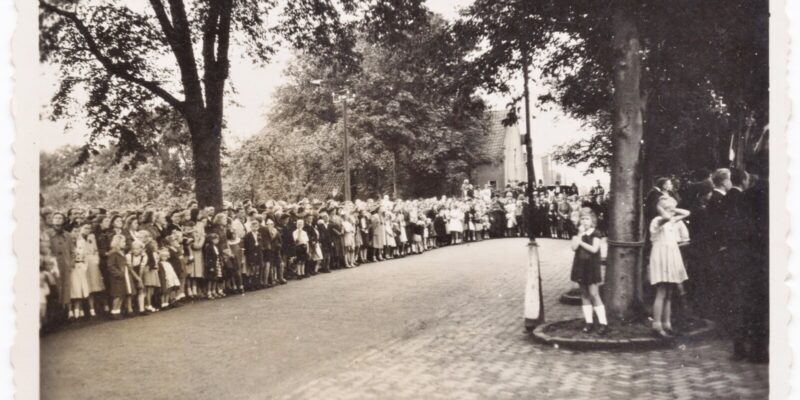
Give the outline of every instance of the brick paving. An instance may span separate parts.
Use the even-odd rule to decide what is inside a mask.
[[[282,398],[368,399],[373,398],[415,399],[518,399],[522,398],[593,399],[647,398],[652,399],[759,399],[768,397],[767,366],[730,362],[727,342],[715,339],[685,344],[672,349],[643,352],[579,352],[552,348],[535,343],[523,332],[521,315],[522,295],[520,278],[525,264],[524,253],[511,246],[524,247],[524,240],[504,240],[491,243],[506,249],[510,259],[498,259],[494,265],[509,267],[511,273],[500,273],[497,278],[489,281],[480,294],[446,315],[437,315],[442,321],[427,329],[420,329],[411,337],[401,337],[352,359],[342,371],[313,380]],[[547,319],[552,320],[580,317],[578,307],[559,304],[558,297],[573,286],[568,279],[571,253],[565,241],[543,240],[540,254]]]
[[[155,315],[61,331],[41,339],[42,399],[166,398],[173,399],[517,399],[547,398],[562,399],[752,399],[767,398],[767,366],[728,362],[728,343],[714,338],[671,349],[643,352],[581,352],[557,349],[533,342],[523,329],[522,300],[527,252],[525,239],[502,239],[442,249],[417,256],[337,272],[275,288],[216,301],[204,301]],[[568,279],[572,254],[566,241],[542,240],[540,248],[547,319],[579,318],[580,308],[559,304],[558,297],[572,286]]]

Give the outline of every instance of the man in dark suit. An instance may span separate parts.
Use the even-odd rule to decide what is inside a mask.
[[[257,233],[258,233],[258,237],[261,241],[262,255],[264,275],[260,277],[259,284],[264,287],[272,287],[275,283],[275,275],[273,271],[275,267],[273,264],[273,246],[274,242],[270,228],[266,225],[271,223],[274,231],[274,222],[270,219],[266,219],[262,216],[257,216],[255,220],[259,221]],[[274,234],[279,234],[276,230]]]
[[[322,249],[323,259],[320,266],[320,273],[330,273],[332,257],[333,257],[333,248],[331,234],[327,225],[328,215],[325,213],[321,213],[317,223],[317,230],[319,233],[319,242]]]
[[[725,273],[726,268],[724,264],[727,257],[724,237],[725,227],[725,204],[724,200],[731,185],[730,177],[731,173],[728,168],[721,168],[714,171],[712,175],[712,183],[714,187],[706,208],[707,212],[708,232],[708,243],[710,247],[707,251],[709,263],[706,267],[706,274],[710,287],[707,288],[709,293],[709,309],[712,318],[719,320],[725,317],[726,302],[730,302],[726,288],[723,284],[732,278]]]
[[[744,201],[748,206],[750,214],[749,222],[743,240],[747,245],[747,259],[748,271],[745,278],[750,281],[742,281],[742,289],[746,289],[743,314],[746,322],[746,338],[749,345],[747,356],[751,362],[765,363],[769,361],[769,261],[769,184],[767,180],[768,172],[768,160],[765,156],[762,160],[755,159],[750,167],[760,176],[750,178],[750,187],[744,191]]]
[[[264,268],[264,263],[262,241],[259,237],[259,232],[260,224],[256,219],[250,222],[250,230],[245,234],[244,241],[244,258],[249,268],[256,276],[256,280],[255,285],[260,288],[263,280]]]
[[[738,360],[750,357],[754,335],[753,322],[759,317],[754,314],[752,305],[756,300],[754,286],[763,273],[753,261],[753,253],[758,251],[753,249],[749,242],[753,236],[754,221],[753,203],[743,191],[748,187],[749,181],[747,173],[739,169],[731,169],[730,174],[730,180],[731,186],[722,202],[724,219],[723,232],[722,236],[725,248],[725,268],[729,279],[731,292],[727,300],[728,305],[725,321],[733,340],[733,359]]]

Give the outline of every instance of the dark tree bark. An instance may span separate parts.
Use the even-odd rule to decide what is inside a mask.
[[[628,1],[617,1],[613,17],[613,37],[612,41],[614,52],[613,77],[614,83],[613,150],[610,191],[611,195],[610,212],[608,267],[604,289],[607,308],[610,316],[623,320],[632,320],[637,309],[641,284],[639,262],[641,247],[637,246],[641,238],[640,224],[641,208],[640,180],[641,176],[641,144],[643,129],[643,102],[640,90],[641,65],[640,44],[636,18],[633,12],[633,4]]]
[[[210,1],[210,7],[202,28],[202,41],[203,73],[202,80],[193,49],[191,27],[183,0],[149,0],[158,22],[177,64],[184,96],[183,100],[174,96],[156,82],[142,78],[140,72],[122,64],[117,63],[106,53],[84,21],[74,12],[61,9],[45,1],[40,0],[40,6],[46,11],[58,15],[73,24],[85,43],[87,49],[109,74],[133,84],[140,86],[159,97],[183,115],[190,131],[193,154],[196,199],[201,206],[213,205],[220,210],[222,203],[221,152],[224,99],[224,87],[229,74],[229,40],[233,7],[232,0]]]

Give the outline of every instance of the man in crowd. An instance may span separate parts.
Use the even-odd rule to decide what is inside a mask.
[[[765,335],[760,331],[758,322],[764,317],[758,305],[764,291],[759,282],[766,281],[768,286],[768,270],[762,267],[763,262],[758,261],[769,248],[759,249],[754,247],[754,239],[762,228],[756,222],[756,203],[752,193],[748,193],[749,175],[741,169],[731,169],[729,173],[729,186],[726,194],[722,201],[722,213],[724,223],[721,227],[724,246],[724,263],[725,273],[731,285],[732,292],[726,300],[727,306],[724,320],[733,340],[733,359],[738,360],[749,358],[755,361],[761,361],[766,355],[766,350],[759,345]]]

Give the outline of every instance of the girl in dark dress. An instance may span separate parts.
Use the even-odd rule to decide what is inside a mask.
[[[203,254],[205,270],[205,275],[208,287],[206,292],[209,299],[214,299],[225,296],[221,289],[223,282],[224,256],[219,247],[219,235],[212,232],[207,235],[206,240],[203,246]]]
[[[593,330],[593,310],[597,315],[600,326],[598,333],[602,335],[607,333],[608,328],[604,306],[599,294],[599,285],[602,281],[601,260],[600,252],[601,242],[601,235],[595,228],[597,219],[594,213],[588,207],[581,210],[578,234],[573,237],[571,246],[575,254],[571,274],[571,280],[579,284],[581,292],[582,308],[586,324],[582,331],[587,334]]]
[[[110,280],[110,284],[109,293],[112,299],[111,317],[115,319],[121,318],[121,307],[124,303],[130,309],[130,296],[133,291],[134,285],[141,286],[141,281],[138,276],[132,274],[126,259],[122,252],[125,242],[125,237],[121,235],[116,235],[112,239],[109,245],[110,249],[107,255],[107,264]]]

